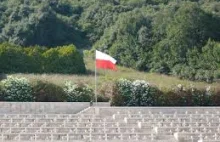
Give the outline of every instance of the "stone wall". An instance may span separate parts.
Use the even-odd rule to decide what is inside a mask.
[[[74,114],[79,112],[84,109],[89,107],[91,103],[87,102],[0,102],[0,114]],[[109,106],[109,103],[98,103],[100,107],[101,106]]]

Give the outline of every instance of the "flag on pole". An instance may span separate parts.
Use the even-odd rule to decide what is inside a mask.
[[[115,65],[117,61],[112,57],[111,56],[96,50],[96,68],[99,69],[107,69],[116,70],[116,65]]]
[[[107,69],[116,70],[116,65],[115,65],[117,61],[112,57],[111,56],[96,50],[95,56],[96,56],[95,72],[95,96],[96,106],[98,106],[97,103],[98,102],[97,97],[97,69]]]

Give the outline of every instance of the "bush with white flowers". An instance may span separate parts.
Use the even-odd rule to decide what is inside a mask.
[[[132,106],[152,106],[154,102],[153,99],[153,94],[151,90],[150,92],[150,87],[149,83],[143,80],[136,80],[132,82],[132,81],[125,79],[121,79],[117,81],[113,91],[114,91],[115,96],[113,96],[114,98],[112,104],[113,105]],[[120,101],[116,100],[119,99],[120,99]]]
[[[33,95],[32,94],[32,88],[29,82],[26,78],[20,78],[9,76],[8,78],[2,81],[3,88],[4,92],[4,100],[7,101],[13,101],[24,102],[33,101],[34,99]]]
[[[132,89],[131,87],[132,91],[133,105],[136,106],[151,106],[153,102],[152,95],[149,90],[150,90],[150,88],[149,83],[143,80],[135,80],[132,84]]]
[[[90,102],[92,99],[94,95],[94,93],[92,89],[87,85],[81,84],[75,84],[69,81],[67,83],[66,81],[64,88],[64,92],[66,93],[67,97],[67,101],[70,102]]]

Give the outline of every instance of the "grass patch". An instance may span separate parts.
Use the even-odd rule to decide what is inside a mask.
[[[98,77],[97,79],[98,89],[101,89],[101,86],[109,84],[112,84],[113,81],[119,79],[119,78],[136,79],[145,80],[163,90],[166,89],[168,90],[172,88],[178,84],[181,84],[187,87],[193,86],[199,88],[205,88],[209,86],[214,89],[219,89],[220,87],[220,83],[218,82],[217,82],[210,84],[203,82],[198,82],[186,80],[181,80],[176,77],[164,75],[153,73],[149,73],[137,71],[132,69],[119,66],[117,71],[105,70],[98,70]],[[94,88],[95,84],[94,72],[95,70],[95,62],[93,58],[89,56],[90,57],[84,57],[85,62],[87,70],[89,71],[88,75],[83,75],[61,74],[12,74],[13,76],[20,77],[26,77],[26,78],[31,80],[32,81],[40,80],[44,81],[48,81],[57,85],[63,86],[66,81],[71,81],[77,83],[84,83],[88,84],[92,87]]]

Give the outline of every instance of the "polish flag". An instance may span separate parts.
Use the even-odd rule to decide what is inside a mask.
[[[106,54],[96,50],[96,68],[101,69],[107,69],[116,70],[116,66],[115,65],[117,61],[112,57]]]

